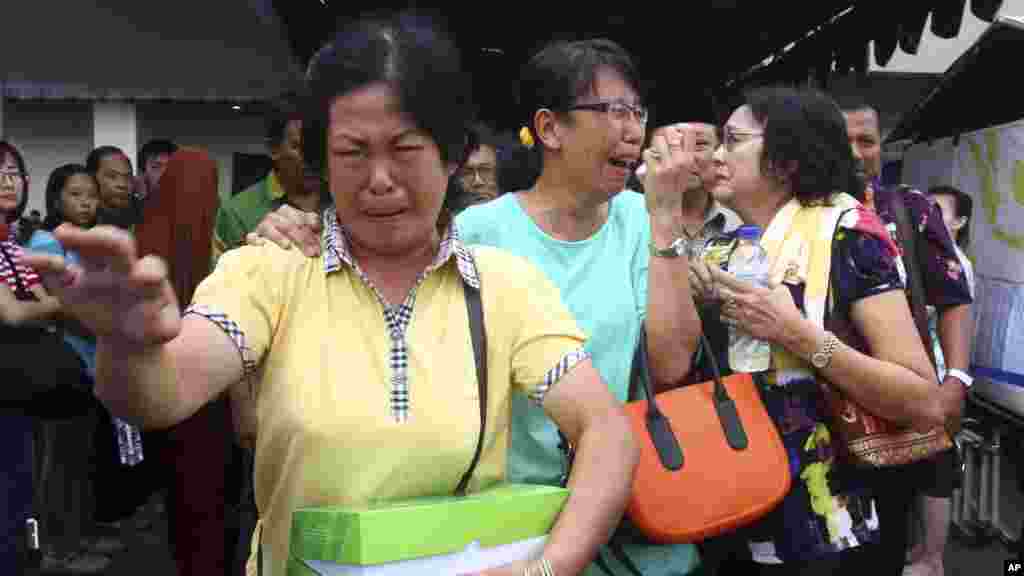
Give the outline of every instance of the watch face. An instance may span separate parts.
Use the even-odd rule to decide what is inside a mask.
[[[691,241],[686,244],[685,249],[688,259],[693,260],[697,260],[701,258],[703,253],[702,247],[703,247],[702,243],[695,241]]]

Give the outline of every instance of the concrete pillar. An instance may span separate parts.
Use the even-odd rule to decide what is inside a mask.
[[[135,104],[130,102],[94,102],[93,107],[93,148],[110,145],[120,148],[128,157],[131,161],[133,169],[137,171],[138,130]]]

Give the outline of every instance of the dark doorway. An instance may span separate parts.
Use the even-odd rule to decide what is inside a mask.
[[[268,155],[262,154],[234,153],[233,157],[232,174],[232,196],[255,184],[266,176],[272,168],[272,161]]]

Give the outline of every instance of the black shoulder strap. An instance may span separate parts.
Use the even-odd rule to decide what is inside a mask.
[[[465,494],[469,482],[478,464],[481,455],[485,434],[488,399],[487,392],[487,344],[481,297],[479,289],[464,282],[464,291],[469,320],[477,376],[480,418],[480,428],[476,450],[469,468],[462,477],[455,492],[458,497]]]
[[[487,391],[487,345],[480,290],[464,282],[465,299],[468,315],[476,369],[480,410],[480,429],[475,453],[468,469],[461,479],[455,491],[456,497],[465,495],[468,484],[478,464],[481,454],[485,435],[488,398]],[[262,575],[262,529],[257,555],[257,573]]]
[[[936,364],[928,323],[924,289],[920,266],[923,261],[921,252],[922,246],[916,229],[912,224],[905,200],[906,187],[901,187],[893,205],[898,231],[903,252],[903,261],[906,272],[909,291],[908,297],[912,315],[920,337],[933,366]]]

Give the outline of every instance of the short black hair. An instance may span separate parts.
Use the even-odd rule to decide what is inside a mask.
[[[311,128],[304,138],[305,156],[313,167],[321,168],[330,105],[336,97],[377,82],[386,82],[395,88],[401,108],[419,128],[429,134],[439,147],[443,161],[462,161],[466,153],[467,134],[474,117],[469,79],[462,69],[460,55],[454,44],[430,17],[408,13],[396,15],[361,19],[343,29],[317,56],[317,60],[310,66],[306,119]]]
[[[265,126],[265,142],[269,148],[275,148],[284,142],[289,122],[302,119],[302,102],[301,95],[297,92],[289,92],[279,96],[268,103],[267,111],[264,118]]]
[[[536,134],[533,119],[537,110],[548,109],[568,121],[567,109],[592,91],[598,74],[602,69],[609,69],[620,75],[639,96],[641,101],[645,100],[645,89],[632,58],[624,48],[611,40],[600,38],[578,41],[560,41],[549,44],[530,59],[523,67],[520,76],[518,103],[520,117],[532,136],[534,144],[531,150],[523,147],[514,154],[510,161],[516,164],[516,171],[525,177],[523,183],[529,182],[529,188],[542,172],[542,144]]]
[[[178,150],[178,146],[172,141],[165,139],[156,139],[148,141],[139,151],[138,160],[139,171],[145,171],[149,159],[162,155],[172,156]]]
[[[607,39],[591,39],[581,41],[552,43],[533,56],[522,69],[520,85],[519,104],[525,124],[533,132],[533,117],[537,110],[544,108],[564,114],[570,106],[593,90],[598,73],[603,69],[609,69],[619,74],[643,99],[644,95],[636,67],[630,55],[619,44]]]
[[[499,147],[499,143],[495,133],[488,125],[477,122],[470,126],[468,132],[468,137],[467,154],[471,154],[482,146],[488,146],[497,151]]]
[[[123,156],[130,166],[131,162],[127,155],[119,148],[115,146],[111,146],[107,145],[98,147],[91,151],[86,160],[86,166],[88,171],[95,176],[98,172],[101,161],[109,156],[118,155]]]
[[[803,205],[826,202],[835,192],[843,192],[862,199],[865,183],[857,176],[856,163],[849,143],[845,120],[839,108],[831,98],[819,91],[781,86],[767,86],[746,93],[745,101],[758,123],[764,126],[761,166],[765,173],[789,176],[791,191]],[[795,171],[788,172],[789,165],[795,165]]]
[[[927,191],[929,196],[947,195],[954,198],[956,214],[957,219],[961,217],[965,218],[965,223],[960,232],[957,242],[961,249],[965,249],[969,241],[970,231],[970,226],[973,219],[973,199],[967,194],[961,190],[951,185],[939,185],[931,188]]]
[[[468,131],[475,118],[470,82],[462,67],[460,53],[436,18],[428,14],[405,13],[362,17],[342,29],[314,58],[309,67],[303,119],[304,123],[303,152],[305,162],[310,169],[325,174],[326,141],[330,107],[335,98],[371,84],[382,82],[393,86],[401,109],[419,129],[429,135],[439,148],[442,162],[462,165],[467,155]],[[444,205],[449,214],[459,187],[450,185]]]

